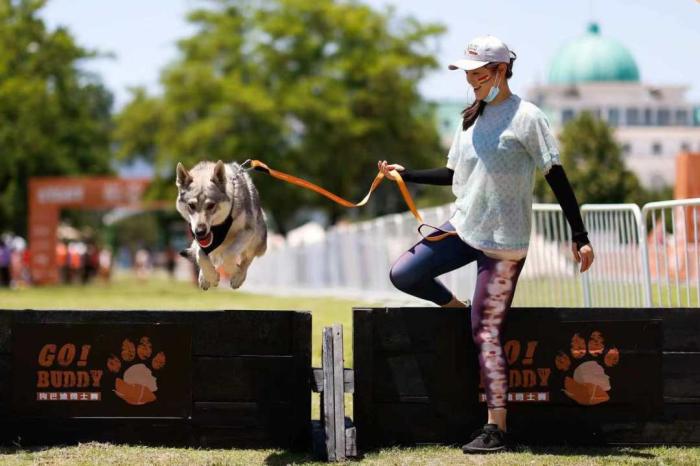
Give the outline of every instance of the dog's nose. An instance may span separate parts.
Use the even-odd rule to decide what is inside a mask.
[[[194,234],[195,232],[195,236],[199,238],[204,237],[207,233],[207,228],[205,224],[198,224],[196,228]]]

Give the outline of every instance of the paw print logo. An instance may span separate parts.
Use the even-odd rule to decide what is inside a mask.
[[[113,354],[108,358],[106,363],[109,371],[115,374],[120,374],[124,369],[122,377],[116,377],[114,393],[127,403],[133,405],[142,405],[156,401],[155,393],[158,389],[155,377],[152,372],[162,369],[166,362],[166,356],[162,351],[152,356],[152,346],[149,338],[145,336],[140,338],[138,346],[127,338],[122,343],[120,357]]]
[[[561,372],[567,372],[574,367],[573,376],[566,376],[564,383],[564,393],[569,397],[582,405],[596,405],[608,401],[609,397],[607,392],[611,389],[610,378],[605,371],[605,367],[609,368],[618,364],[620,356],[617,348],[613,347],[606,350],[604,339],[600,331],[593,331],[587,343],[578,333],[572,337],[570,353],[559,352],[555,359],[555,365]]]

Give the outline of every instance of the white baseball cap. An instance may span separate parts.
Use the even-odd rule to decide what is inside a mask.
[[[511,53],[506,45],[499,39],[493,36],[488,35],[477,37],[470,41],[465,50],[463,58],[455,61],[447,66],[451,70],[455,70],[459,69],[467,71],[473,70],[481,67],[489,63],[497,62],[510,63],[511,57]]]

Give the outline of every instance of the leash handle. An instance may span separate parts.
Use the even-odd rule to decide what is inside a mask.
[[[424,239],[431,242],[435,242],[440,241],[448,237],[457,235],[457,231],[447,231],[440,228],[425,223],[421,223],[417,229],[420,236]],[[422,227],[427,227],[431,228],[440,234],[435,235],[430,233],[426,236],[422,231]]]

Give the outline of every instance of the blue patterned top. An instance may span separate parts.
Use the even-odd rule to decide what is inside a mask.
[[[531,229],[532,199],[535,165],[546,174],[552,166],[560,164],[558,147],[545,115],[537,106],[514,95],[496,105],[487,104],[483,112],[469,129],[463,132],[461,119],[448,156],[447,167],[454,170],[453,191],[456,197],[456,211],[451,221],[461,239],[476,248],[491,250],[520,250],[528,248]]]

